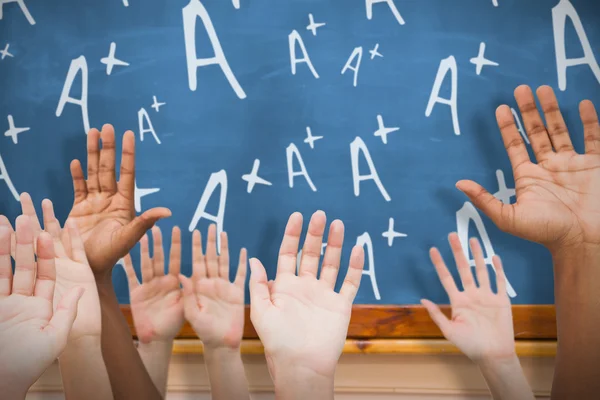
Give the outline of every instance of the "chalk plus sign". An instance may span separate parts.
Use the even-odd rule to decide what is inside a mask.
[[[141,189],[137,187],[137,182],[135,182],[134,201],[134,207],[137,213],[142,211],[141,200],[142,198],[146,196],[160,191],[160,189],[158,188]]]
[[[3,50],[0,50],[1,59],[4,60],[4,58],[8,56],[9,57],[14,57],[14,55],[8,52],[9,46],[8,42]]]
[[[373,59],[377,56],[378,57],[383,57],[383,55],[382,54],[378,52],[379,44],[376,44],[374,48],[375,49],[369,50],[369,52],[371,55],[371,59]]]
[[[23,132],[30,130],[30,128],[29,127],[23,128],[16,128],[14,124],[14,121],[12,115],[8,115],[8,120],[9,128],[6,132],[5,130],[4,136],[11,137],[14,144],[18,144],[18,139],[17,135]]]
[[[154,108],[156,112],[159,112],[159,108],[163,105],[167,104],[163,102],[158,102],[156,96],[153,96],[153,103],[151,107]]]
[[[307,134],[307,138],[305,140],[304,138],[304,143],[308,143],[312,150],[313,148],[314,150],[314,142],[323,138],[323,136],[313,136],[310,127],[306,127]]]
[[[502,170],[498,169],[496,172],[498,183],[499,190],[493,195],[505,204],[510,204],[510,199],[516,195],[515,189],[508,189],[506,185],[505,178]]]
[[[247,182],[248,182],[247,187],[247,193],[251,193],[253,189],[256,184],[260,184],[270,186],[272,185],[272,183],[258,176],[258,172],[260,165],[260,160],[255,158],[252,170],[250,174],[246,174],[242,176],[242,179]]]
[[[309,14],[309,25],[305,28],[308,30],[312,31],[313,35],[316,36],[317,34],[317,29],[321,27],[326,25],[326,23],[315,23],[314,19],[312,14]]]
[[[394,220],[393,218],[389,218],[389,223],[388,230],[382,233],[383,237],[387,238],[388,244],[390,248],[393,244],[394,239],[398,237],[402,238],[403,237],[407,237],[407,234],[401,233],[394,231]]]
[[[493,61],[486,59],[484,56],[486,45],[483,41],[480,44],[478,57],[472,58],[471,57],[470,62],[475,65],[476,65],[476,74],[480,76],[483,66],[498,66],[499,64]]]
[[[384,126],[384,123],[381,115],[377,115],[378,128],[376,132],[375,130],[374,136],[380,136],[384,144],[387,144],[387,135],[393,132],[397,132],[400,128],[396,127],[388,128]]]
[[[112,42],[110,45],[109,54],[108,56],[101,59],[101,63],[106,64],[106,71],[107,75],[111,75],[114,66],[129,66],[129,63],[115,58],[116,47],[116,43]]]

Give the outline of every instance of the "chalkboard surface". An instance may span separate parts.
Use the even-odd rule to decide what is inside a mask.
[[[173,217],[159,224],[167,233],[175,223],[184,230],[184,273],[191,274],[191,227],[205,232],[212,214],[229,234],[231,248],[247,247],[251,256],[258,256],[274,275],[279,244],[288,215],[298,209],[308,218],[317,208],[325,210],[330,220],[341,218],[346,224],[345,266],[351,246],[358,240],[368,251],[366,270],[356,302],[364,304],[416,304],[422,297],[448,302],[426,253],[430,246],[439,246],[450,262],[446,233],[459,229],[466,236],[481,236],[487,243],[487,257],[494,252],[503,257],[515,304],[546,304],[554,302],[551,259],[543,248],[502,233],[453,187],[457,179],[475,179],[505,201],[514,201],[512,173],[494,118],[494,109],[503,102],[517,108],[511,93],[518,84],[554,86],[578,150],[582,150],[583,134],[577,111],[578,102],[586,97],[600,106],[600,13],[597,0],[463,0],[459,1],[305,0],[271,1],[245,0],[136,0],[84,1],[0,0],[0,132],[7,131],[0,139],[0,212],[14,219],[20,210],[15,193],[28,191],[38,206],[45,196],[53,200],[60,220],[66,219],[73,199],[68,163],[74,158],[85,159],[86,128],[111,122],[120,134],[129,128],[136,132],[139,211],[162,205],[173,210]],[[129,302],[125,275],[119,267],[114,275],[120,302]]]

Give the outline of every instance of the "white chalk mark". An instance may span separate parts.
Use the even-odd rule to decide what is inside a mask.
[[[293,142],[286,149],[286,153],[289,187],[294,188],[294,177],[299,176],[303,176],[307,182],[313,192],[318,190],[313,183],[306,169],[304,162],[300,153],[297,147]],[[294,155],[297,160],[300,167],[300,171],[293,171],[293,161]]]
[[[517,128],[524,140],[527,144],[531,144],[530,143],[529,139],[523,127],[517,112],[514,108],[511,107],[511,111],[515,120]]]
[[[384,124],[383,119],[381,115],[377,115],[378,129],[374,132],[374,136],[379,137],[381,137],[383,143],[387,145],[387,135],[394,132],[399,131],[400,127],[393,127],[389,128],[384,126]]]
[[[378,52],[379,45],[378,42],[372,50],[369,50],[369,52],[371,55],[371,60],[372,60],[376,57],[382,57],[383,59],[383,55],[382,54]]]
[[[380,292],[379,291],[375,273],[375,266],[373,248],[372,241],[370,235],[366,232],[357,238],[356,245],[364,247],[366,244],[366,259],[368,262],[368,268],[363,269],[362,274],[369,276],[372,287],[376,300],[381,300]]]
[[[152,133],[155,140],[158,144],[162,144],[156,133],[149,116],[145,108],[141,108],[138,112],[138,120],[140,139],[143,143],[145,133]],[[148,128],[144,128],[144,121],[146,121]]]
[[[221,69],[233,90],[240,99],[245,99],[246,95],[236,78],[228,63],[210,17],[206,9],[199,0],[190,0],[189,4],[183,8],[182,12],[183,16],[184,35],[186,54],[189,86],[190,90],[196,91],[197,87],[197,71],[199,67],[214,65],[218,65]],[[209,39],[213,48],[214,56],[206,58],[197,58],[196,39],[196,22],[199,17],[204,26]]]
[[[260,160],[255,158],[252,170],[250,174],[244,174],[242,177],[243,180],[247,182],[247,193],[251,193],[255,185],[258,184],[272,186],[272,183],[258,176],[258,172],[260,165]]]
[[[484,56],[486,45],[483,41],[480,44],[478,56],[470,59],[470,62],[476,66],[476,74],[480,76],[483,66],[499,66],[499,64],[495,62],[485,58]]]
[[[1,155],[0,156],[0,180],[4,180],[4,181],[7,185],[9,190],[13,196],[16,201],[19,202],[19,194],[13,184],[9,176]]]
[[[388,246],[392,247],[394,239],[397,238],[401,238],[406,237],[409,235],[403,233],[397,232],[394,229],[394,218],[389,218],[388,230],[382,233],[383,238],[387,238]]]
[[[577,12],[569,0],[561,0],[552,10],[552,16],[554,37],[559,89],[563,92],[567,87],[567,81],[566,72],[567,68],[580,65],[588,65],[600,84],[600,67],[595,57],[579,16]],[[567,16],[571,19],[581,45],[584,55],[583,57],[569,59],[566,57],[565,36],[565,27]],[[596,43],[597,47],[600,43]]]
[[[357,82],[359,70],[361,63],[363,51],[362,47],[356,47],[351,54],[341,72],[342,76],[348,69],[354,71],[353,84],[354,88],[357,86]],[[353,67],[352,65],[352,61],[357,58],[356,63]]]
[[[470,236],[469,233],[469,227],[470,221],[473,221],[478,232],[483,245],[485,261],[486,264],[492,266],[493,271],[496,272],[492,261],[492,259],[495,253],[484,224],[479,214],[474,206],[469,202],[465,202],[463,206],[456,214],[457,231],[463,250],[464,254],[467,259],[471,267],[475,267],[475,260],[469,258],[469,251],[468,240]],[[507,277],[506,279],[506,289],[509,296],[513,298],[517,295]]]
[[[301,37],[297,31],[293,30],[288,36],[290,57],[291,71],[294,76],[296,73],[296,65],[299,63],[306,63],[314,77],[318,79],[319,76],[314,67],[308,54],[304,43]],[[300,46],[303,56],[302,58],[296,58],[296,42]]]
[[[307,136],[304,140],[304,143],[308,143],[312,150],[313,148],[314,150],[314,142],[318,140],[323,139],[323,136],[313,136],[312,133],[311,128],[307,126],[306,128]]]
[[[350,144],[351,160],[353,180],[354,193],[357,198],[360,194],[360,185],[361,181],[369,180],[373,180],[382,195],[387,202],[391,201],[391,198],[382,183],[379,177],[366,144],[364,142],[361,138],[357,136],[354,141]],[[369,168],[369,175],[360,175],[359,170],[359,152],[362,152]]]
[[[460,135],[460,131],[457,108],[457,65],[454,56],[449,56],[448,58],[441,60],[428,103],[425,114],[427,118],[431,115],[433,108],[436,103],[444,104],[450,106],[453,122],[453,126],[455,135]],[[451,72],[451,98],[447,99],[439,97],[441,86],[448,72]]]
[[[14,55],[8,52],[9,46],[8,42],[3,50],[0,50],[1,60],[4,60],[6,56],[7,57],[14,57]]]
[[[240,0],[232,0],[232,1],[234,8],[239,9],[240,9]]]
[[[512,189],[508,189],[506,183],[503,171],[499,169],[496,171],[496,175],[498,183],[499,190],[494,194],[495,197],[505,204],[509,204],[511,203],[510,199],[515,196],[516,196],[516,192],[514,188]]]
[[[153,96],[153,103],[151,107],[154,108],[156,112],[159,112],[159,108],[164,105],[166,105],[166,103],[164,102],[158,102],[156,96]]]
[[[298,274],[302,256],[302,250],[301,248],[298,252],[297,256],[296,265],[296,274]],[[322,242],[320,255],[323,256],[325,250],[327,246],[327,243],[323,243]]]
[[[8,119],[9,130],[5,131],[4,136],[9,137],[11,137],[14,144],[18,144],[18,134],[31,130],[30,129],[29,127],[23,128],[16,128],[14,124],[14,120],[12,116],[13,115],[8,115],[7,119]]]
[[[101,59],[101,63],[106,65],[106,71],[107,75],[111,75],[114,66],[129,66],[130,64],[124,61],[115,58],[116,46],[116,42],[111,42],[108,56]]]
[[[15,2],[20,6],[21,10],[25,16],[30,25],[35,25],[36,23],[34,19],[24,3],[24,0],[0,0],[0,20],[4,19],[3,18],[3,8],[4,4]]]
[[[141,199],[146,196],[160,191],[160,188],[152,188],[146,189],[140,188],[137,186],[137,182],[135,182],[134,201],[134,207],[136,212],[142,212],[142,210]]]
[[[499,3],[498,5],[498,0],[492,0],[493,5],[496,7],[498,7]]]
[[[317,35],[317,29],[321,27],[326,25],[326,23],[315,23],[313,16],[313,14],[309,14],[309,25],[305,28],[308,30],[312,31],[314,37],[315,36]]]
[[[67,102],[81,107],[82,117],[85,134],[89,132],[90,128],[88,108],[88,69],[85,57],[84,55],[72,60],[70,65],[57,108],[55,115],[59,118],[61,115]],[[82,89],[81,98],[77,99],[70,97],[70,91],[79,70],[81,73],[81,77],[82,81],[81,85]]]
[[[128,8],[129,4],[128,0],[123,0],[123,4],[126,8],[127,6]]]
[[[400,25],[404,25],[405,21],[400,14],[393,1],[394,0],[366,0],[366,11],[367,19],[371,21],[373,14],[372,10],[373,4],[380,3],[387,3],[391,11],[396,19]]]
[[[228,185],[227,174],[225,170],[221,170],[218,172],[212,173],[208,181],[188,229],[191,233],[202,218],[206,219],[215,223],[217,228],[217,248],[220,248],[220,235],[224,228],[224,219]],[[218,212],[214,215],[206,212],[206,205],[219,185],[220,187],[220,192]]]

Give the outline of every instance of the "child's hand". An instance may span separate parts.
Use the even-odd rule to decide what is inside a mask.
[[[184,322],[183,301],[178,277],[181,263],[181,235],[178,227],[174,227],[172,231],[171,244],[169,260],[169,272],[165,275],[165,264],[161,230],[155,225],[152,230],[154,249],[152,259],[149,253],[148,238],[145,234],[140,241],[142,284],[138,281],[130,255],[126,255],[124,259],[125,270],[128,278],[132,314],[138,338],[143,343],[148,343],[156,341],[172,341],[179,332]]]
[[[441,311],[438,306],[428,300],[421,301],[446,338],[454,344],[466,355],[475,362],[498,361],[515,358],[515,346],[511,306],[509,298],[506,292],[506,281],[499,256],[494,256],[493,261],[497,278],[497,294],[492,291],[489,278],[488,271],[480,245],[477,239],[470,239],[471,250],[476,264],[476,275],[480,287],[476,287],[469,263],[465,257],[458,235],[454,233],[449,236],[449,240],[460,275],[464,291],[459,291],[439,252],[436,248],[431,248],[430,255],[441,282],[449,297],[452,310],[452,321],[448,319]]]

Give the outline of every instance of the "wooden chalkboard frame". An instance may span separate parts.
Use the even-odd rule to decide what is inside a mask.
[[[424,307],[417,305],[387,306],[382,305],[354,305],[348,333],[348,339],[355,339],[359,349],[363,340],[366,347],[371,340],[382,339],[442,339],[443,335],[431,319]],[[519,340],[556,340],[556,320],[555,307],[551,305],[512,305],[515,338]],[[244,339],[248,340],[259,339],[250,321],[249,306],[246,306]],[[196,335],[187,321],[176,339],[197,339]],[[123,304],[122,309],[135,338],[135,332],[130,307]],[[442,310],[450,316],[450,306],[441,306]]]

